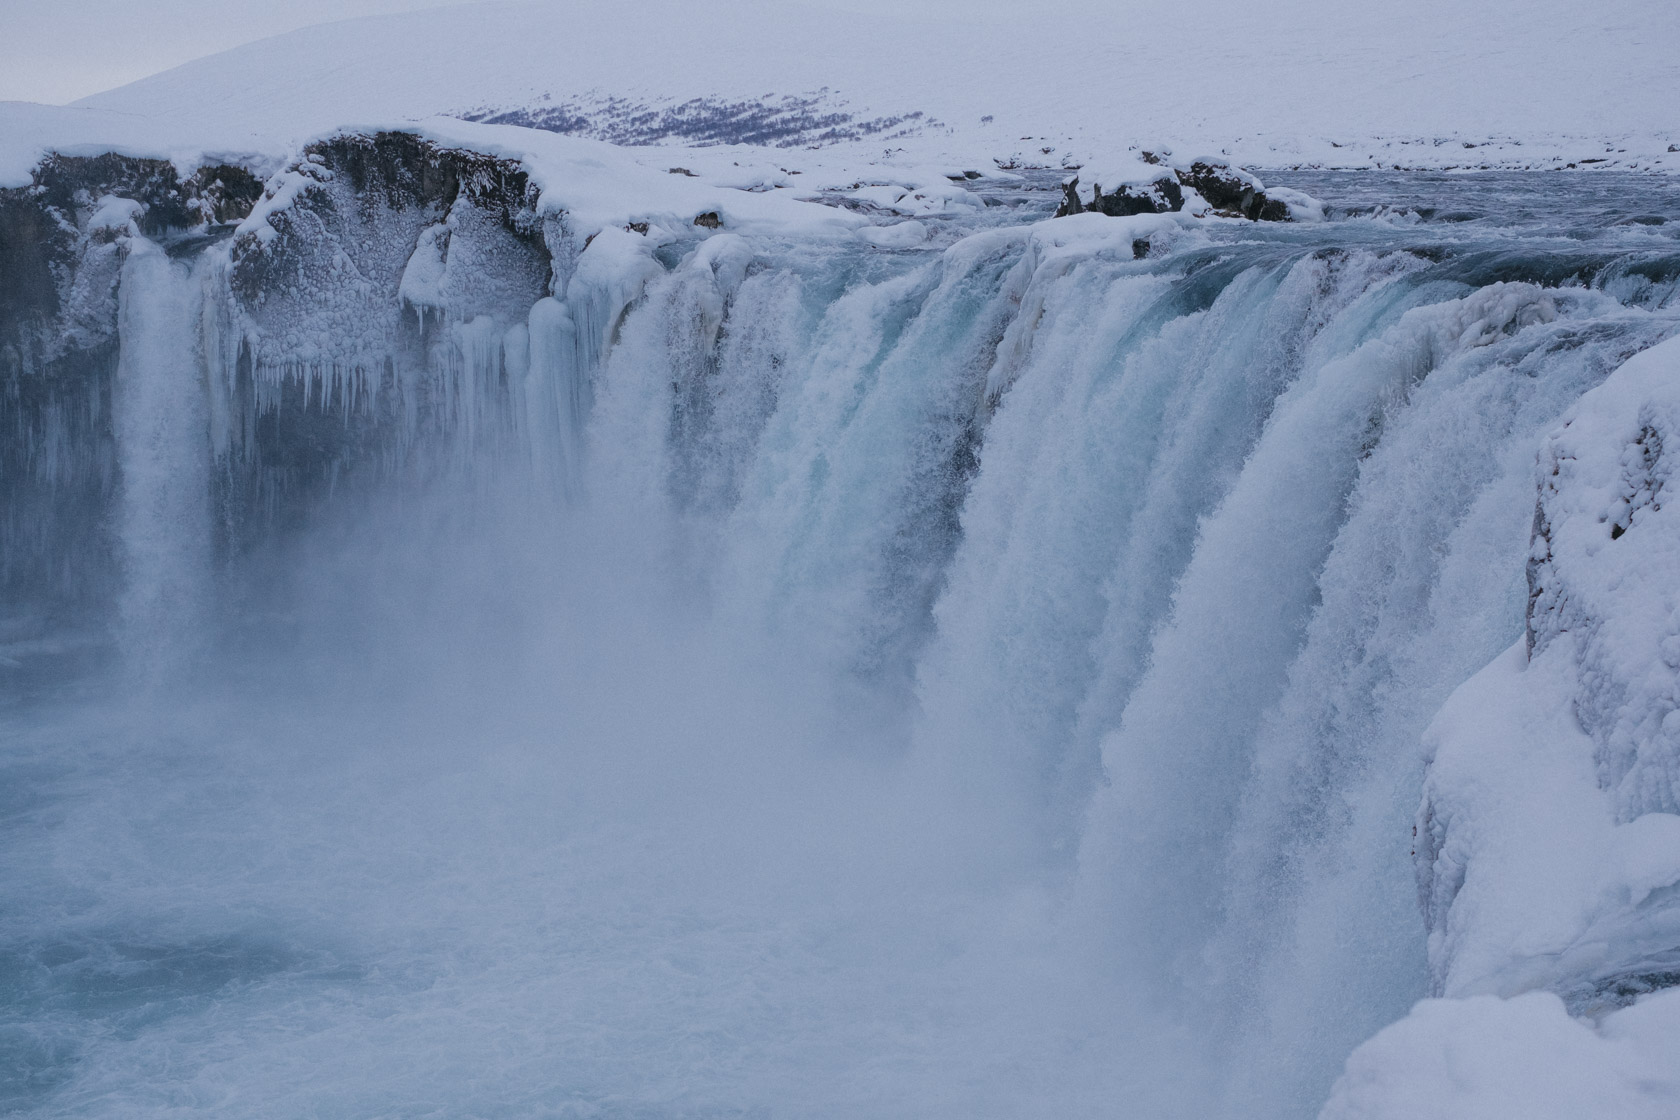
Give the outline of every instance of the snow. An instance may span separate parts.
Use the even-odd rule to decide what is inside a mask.
[[[1603,1120],[1669,1120],[1680,1112],[1680,1065],[1673,1059],[1680,1050],[1680,991],[1665,991],[1593,1024],[1570,1018],[1556,995],[1535,992],[1504,1001],[1487,995],[1463,1000],[1424,1000],[1404,1019],[1379,1033],[1355,1052],[1319,1120]]]
[[[229,143],[205,143],[203,137],[209,134],[189,122],[103,109],[46,106],[27,102],[0,102],[0,189],[29,186],[32,171],[44,155],[52,151],[71,156],[90,156],[109,153],[171,160],[185,174],[210,161],[244,164],[264,172],[274,169],[288,150],[245,130],[231,130],[221,134]]]
[[[1649,993],[1680,969],[1680,815],[1675,814],[1680,758],[1680,607],[1673,576],[1680,568],[1680,513],[1660,500],[1673,463],[1663,453],[1680,435],[1680,338],[1637,354],[1575,404],[1546,440],[1539,459],[1540,499],[1530,569],[1529,634],[1453,693],[1423,737],[1429,767],[1416,831],[1420,898],[1428,926],[1431,981],[1436,995],[1356,1051],[1323,1117],[1328,1120],[1398,1117],[1669,1117],[1680,1113],[1680,992]],[[1565,1013],[1600,1018],[1596,1026]]]
[[[697,216],[719,214],[723,228],[765,235],[823,239],[846,236],[869,221],[857,213],[803,201],[803,193],[789,188],[753,192],[714,182],[709,174],[672,174],[642,152],[597,141],[510,126],[467,123],[448,118],[435,118],[416,124],[397,121],[371,122],[330,130],[306,142],[324,142],[341,135],[372,135],[386,130],[415,134],[445,149],[465,150],[522,164],[538,194],[537,209],[540,214],[566,214],[570,224],[583,236],[615,226],[647,222],[650,237],[693,236]],[[330,177],[332,173],[304,158],[295,160],[269,184],[264,196],[239,228],[265,237],[269,217],[293,204],[298,192]],[[417,264],[418,271],[404,282],[419,296],[436,277]],[[434,244],[435,269],[442,269],[442,256]]]
[[[978,210],[982,205],[973,193],[944,180],[942,175],[910,176],[917,185],[909,187],[891,181],[858,187],[846,192],[846,197],[871,207],[909,216],[928,216],[947,213],[953,210]]]
[[[543,213],[565,209],[580,228],[601,228],[619,221],[643,221],[692,231],[696,215],[718,212],[726,229],[749,224],[756,234],[787,236],[840,236],[866,223],[863,217],[843,211],[801,203],[792,190],[745,191],[714,183],[706,173],[696,176],[673,174],[658,166],[664,160],[606,143],[511,126],[473,124],[439,116],[406,129],[437,143],[522,162],[539,192]],[[361,133],[404,127],[393,122],[356,128]]]
[[[212,147],[283,155],[318,133],[356,119],[407,119],[548,107],[620,131],[687,104],[698,129],[748,107],[805,98],[779,153],[785,175],[825,161],[807,154],[811,144],[850,167],[897,164],[986,170],[998,166],[1074,167],[1169,141],[1180,152],[1217,154],[1247,166],[1557,166],[1589,160],[1639,167],[1680,167],[1670,106],[1680,88],[1680,8],[1660,0],[1610,0],[1590,6],[1563,0],[1419,0],[1384,6],[1296,0],[1287,16],[1232,0],[1195,0],[1167,13],[1138,1],[1054,0],[1026,17],[998,7],[862,4],[864,11],[793,3],[576,2],[478,4],[322,25],[223,52],[77,103],[106,115],[42,129],[42,107],[0,114],[5,182],[44,145],[103,138],[170,147],[184,137]]]
[[[439,223],[422,231],[415,249],[406,266],[399,283],[398,296],[405,303],[418,307],[443,307],[446,303],[443,288],[447,266],[447,251],[449,232],[447,224]]]
[[[1424,864],[1425,910],[1430,919],[1430,957],[1435,989],[1444,996],[1512,995],[1539,988],[1559,991],[1589,1010],[1612,997],[1601,989],[1619,978],[1671,969],[1680,939],[1680,911],[1673,888],[1680,883],[1680,816],[1658,812],[1617,824],[1612,803],[1594,780],[1594,741],[1580,730],[1574,714],[1581,686],[1564,640],[1529,665],[1520,643],[1457,691],[1425,735],[1426,748],[1434,749],[1419,826],[1420,851],[1434,855]]]
[[[1420,890],[1429,927],[1432,979],[1438,993],[1453,996],[1550,988],[1588,1009],[1642,983],[1642,977],[1680,967],[1680,815],[1675,815],[1680,748],[1673,713],[1680,704],[1680,605],[1672,576],[1680,567],[1680,513],[1659,496],[1673,463],[1662,454],[1680,432],[1680,340],[1671,340],[1635,356],[1572,409],[1541,452],[1541,493],[1530,572],[1529,637],[1454,693],[1424,738],[1430,764],[1418,825]]]
[[[1146,186],[1164,178],[1172,179],[1172,167],[1149,163],[1138,157],[1093,160],[1081,166],[1076,174],[1082,194],[1087,191],[1100,191],[1107,193],[1124,186]]]
[[[1584,729],[1594,740],[1595,779],[1610,793],[1616,820],[1626,821],[1648,812],[1680,813],[1680,653],[1680,599],[1672,575],[1680,569],[1680,511],[1666,494],[1680,446],[1680,344],[1670,343],[1631,358],[1608,384],[1582,401],[1542,451],[1541,532],[1532,560],[1530,629],[1537,658],[1548,655],[1554,640],[1573,639],[1574,670],[1584,686],[1576,710]]]
[[[1323,203],[1304,192],[1290,188],[1273,186],[1265,188],[1268,198],[1284,203],[1288,207],[1291,221],[1299,222],[1318,222],[1326,219]]]
[[[105,232],[128,233],[137,228],[135,224],[146,208],[142,204],[134,200],[113,195],[107,195],[100,198],[87,222],[87,232]]]

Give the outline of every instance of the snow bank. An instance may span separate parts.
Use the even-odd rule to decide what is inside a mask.
[[[1485,995],[1463,1000],[1424,1000],[1408,1016],[1380,1033],[1350,1056],[1345,1073],[1319,1117],[1324,1120],[1669,1120],[1680,1112],[1680,992],[1669,991],[1607,1016],[1596,1026],[1569,1017],[1557,996],[1534,992],[1507,1001]]]
[[[1680,506],[1669,486],[1680,463],[1680,340],[1631,358],[1603,388],[1587,397],[1551,438],[1542,456],[1542,484],[1530,578],[1529,636],[1535,657],[1544,657],[1561,638],[1573,640],[1557,656],[1573,655],[1583,687],[1575,705],[1582,727],[1593,738],[1596,781],[1610,793],[1618,823],[1652,812],[1680,813],[1680,586]]]
[[[1445,996],[1501,995],[1546,988],[1565,996],[1577,1010],[1603,1009],[1662,982],[1662,974],[1680,968],[1680,816],[1657,812],[1619,823],[1611,796],[1596,781],[1593,739],[1581,730],[1574,713],[1593,685],[1579,679],[1572,640],[1562,639],[1527,665],[1521,643],[1458,690],[1431,726],[1425,745],[1434,752],[1419,820],[1418,855],[1434,991]]]
[[[127,233],[137,231],[137,223],[145,209],[143,204],[135,200],[113,195],[106,195],[97,200],[92,215],[87,219],[86,229],[88,233],[105,232]]]

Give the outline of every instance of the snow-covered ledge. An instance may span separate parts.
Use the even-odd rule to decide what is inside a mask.
[[[1419,816],[1416,854],[1435,998],[1355,1051],[1323,1115],[1325,1120],[1419,1117],[1667,1117],[1680,1083],[1680,722],[1680,504],[1669,485],[1680,462],[1680,338],[1633,357],[1573,408],[1541,449],[1526,638],[1457,690],[1424,735],[1429,767]]]

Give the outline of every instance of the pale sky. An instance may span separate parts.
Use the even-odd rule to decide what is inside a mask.
[[[0,0],[0,99],[65,103],[239,44],[326,21],[441,6],[461,0]]]
[[[0,0],[0,100],[27,100],[61,105],[244,43],[325,22],[429,8],[465,5],[490,0]],[[1016,0],[770,0],[862,12],[893,13],[907,8],[964,13],[1017,11]],[[731,2],[727,0],[696,0],[697,4]]]

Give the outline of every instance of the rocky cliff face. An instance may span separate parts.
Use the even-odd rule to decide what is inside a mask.
[[[405,456],[408,441],[443,424],[460,387],[451,382],[450,362],[461,350],[458,330],[471,329],[495,339],[550,289],[551,253],[571,248],[557,223],[538,218],[526,172],[516,163],[440,146],[406,133],[346,134],[311,146],[270,184],[267,195],[232,240],[222,276],[209,282],[219,319],[209,355],[216,449],[228,465],[221,500],[225,524],[236,524],[242,510],[282,510],[349,472]],[[488,373],[505,381],[505,369]]]
[[[222,465],[214,485],[227,545],[260,530],[246,515],[261,509],[265,523],[361,465],[403,456],[405,443],[449,411],[454,387],[426,375],[462,349],[450,332],[474,323],[480,333],[497,332],[548,292],[554,256],[574,260],[578,252],[559,222],[539,220],[525,170],[515,162],[444,148],[403,132],[340,136],[312,145],[266,187],[244,168],[213,164],[184,177],[169,161],[113,155],[48,158],[28,188],[0,191],[0,490],[0,601],[71,613],[99,610],[109,600],[117,562],[108,537],[119,482],[112,420],[121,273],[134,239],[148,239],[198,269],[205,329],[197,376],[206,379],[212,408],[209,437]]]

